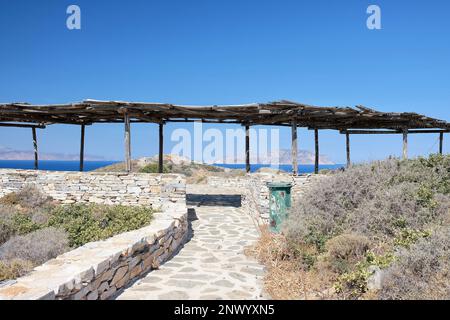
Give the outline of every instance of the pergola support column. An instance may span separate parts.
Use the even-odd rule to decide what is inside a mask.
[[[405,161],[408,157],[408,129],[403,129],[403,158]]]
[[[297,121],[293,120],[291,125],[292,143],[291,147],[292,159],[292,171],[294,176],[298,175],[298,151],[297,132]]]
[[[444,132],[440,132],[439,137],[439,152],[442,156],[443,152],[443,146]]]
[[[245,125],[245,150],[246,168],[246,172],[249,173],[250,173],[251,169],[250,164],[250,127],[249,125]]]
[[[37,140],[36,127],[32,127],[32,137],[33,141],[34,155],[34,169],[37,170],[38,170],[38,147]]]
[[[81,131],[80,148],[80,172],[83,172],[84,170],[84,153],[85,135],[85,124],[81,125]]]
[[[351,161],[350,146],[350,135],[348,131],[346,131],[346,153],[347,163],[347,167],[348,169],[351,165]]]
[[[159,127],[159,148],[158,167],[158,171],[159,173],[163,173],[164,169],[163,164],[163,148],[164,144],[163,135],[164,124],[160,122]]]
[[[318,174],[319,170],[319,133],[318,129],[316,129],[314,130],[315,140],[315,166],[314,170],[315,174]]]
[[[130,119],[129,115],[126,111],[124,114],[125,135],[125,158],[126,170],[127,172],[131,172],[131,146],[130,127]]]

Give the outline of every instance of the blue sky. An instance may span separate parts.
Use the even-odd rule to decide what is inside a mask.
[[[64,0],[16,1],[0,0],[0,102],[58,103],[79,101],[88,98],[96,99],[165,102],[184,104],[237,104],[285,99],[318,105],[354,106],[360,104],[384,111],[411,111],[450,121],[450,2],[445,0],[417,1],[346,0],[280,1],[195,0],[161,1]],[[86,153],[103,156],[107,159],[123,159],[123,125],[95,125],[87,129]],[[352,136],[352,156],[354,161],[366,161],[401,154],[401,136]],[[79,127],[55,125],[39,132],[40,151],[76,154],[79,149]],[[157,150],[157,126],[150,124],[132,126],[132,157],[156,154]],[[23,150],[32,150],[30,129],[0,128],[0,146]],[[345,161],[345,138],[337,133],[325,131],[321,133],[321,151],[337,162]],[[437,150],[437,135],[415,135],[410,137],[410,156],[426,154]],[[369,30],[366,26],[366,9],[371,4],[380,5],[382,13],[382,30]],[[82,30],[66,29],[66,9],[71,3],[81,7]],[[299,145],[301,149],[313,150],[313,134],[305,130],[299,130]],[[281,128],[281,148],[288,148],[290,131]],[[176,127],[192,128],[190,125],[171,124],[167,126],[166,137]],[[445,140],[444,151],[450,152],[450,136]],[[165,149],[171,149],[172,143],[166,139]]]

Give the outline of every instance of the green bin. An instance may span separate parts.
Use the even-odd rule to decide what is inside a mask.
[[[279,233],[281,229],[281,226],[288,216],[288,211],[291,206],[291,193],[292,183],[268,183],[269,192],[270,224],[270,230],[275,233]]]

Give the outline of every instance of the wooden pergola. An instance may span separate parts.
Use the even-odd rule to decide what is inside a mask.
[[[439,134],[439,153],[443,152],[443,134],[450,132],[450,123],[415,113],[387,113],[361,106],[352,107],[319,107],[284,100],[275,102],[238,105],[210,106],[192,106],[157,103],[113,101],[86,100],[78,103],[46,105],[33,105],[26,103],[8,103],[0,104],[0,126],[30,128],[32,129],[35,158],[35,168],[38,169],[38,150],[36,129],[43,129],[50,124],[69,124],[80,125],[81,131],[80,156],[80,172],[84,167],[84,152],[85,126],[97,123],[124,123],[125,131],[125,159],[127,171],[131,171],[131,148],[130,137],[131,123],[159,123],[159,172],[163,171],[163,125],[169,122],[191,122],[200,121],[204,123],[227,124],[238,124],[245,127],[246,135],[245,144],[246,170],[250,172],[250,127],[255,125],[288,126],[292,132],[292,158],[293,174],[298,175],[297,150],[297,127],[304,127],[314,131],[315,141],[315,173],[319,168],[319,130],[329,129],[338,131],[346,136],[347,167],[351,165],[350,150],[350,134],[403,134],[403,158],[407,158],[408,134]]]

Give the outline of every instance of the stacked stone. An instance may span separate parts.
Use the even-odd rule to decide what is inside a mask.
[[[227,178],[215,176],[208,177],[208,185],[215,186],[226,186],[238,190],[242,196],[242,204],[252,216],[257,224],[265,224],[269,223],[270,208],[269,210],[270,197],[268,183],[277,182],[292,183],[292,195],[293,207],[300,200],[305,191],[315,179],[320,179],[328,177],[324,175],[315,175],[309,174],[294,176],[287,174],[276,174],[268,172],[261,172],[248,174],[244,177]]]
[[[66,172],[0,169],[0,197],[11,192],[17,191],[29,184],[35,185],[48,195],[64,204],[81,203],[79,202],[103,204],[141,205],[159,208],[167,202],[176,203],[185,203],[185,179],[183,175],[173,174],[118,173],[76,172]]]

